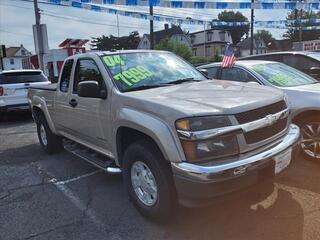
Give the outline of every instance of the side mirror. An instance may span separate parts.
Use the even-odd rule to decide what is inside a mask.
[[[95,98],[100,98],[105,99],[107,96],[107,94],[105,90],[101,90],[97,81],[83,81],[85,82],[80,82],[78,85],[78,94],[80,97]]]
[[[204,69],[199,69],[199,70],[205,77],[209,78],[207,69],[202,68]]]

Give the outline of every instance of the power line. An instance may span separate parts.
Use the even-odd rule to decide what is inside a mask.
[[[11,34],[18,35],[31,36],[31,37],[34,35],[30,34],[22,33],[9,31],[2,29],[0,29],[0,32],[10,33]]]
[[[90,20],[87,18],[80,18],[62,15],[61,14],[57,14],[54,12],[46,10],[41,10],[41,15],[46,15],[46,16],[69,20],[74,21],[91,24],[104,26],[108,26],[117,27],[117,24],[110,24],[98,22]],[[150,29],[148,27],[144,27],[140,25],[123,25],[119,24],[119,27],[133,29],[138,29],[136,28],[142,29],[146,29],[146,30]],[[31,10],[33,11],[35,9],[26,7],[15,5],[7,4],[3,4],[1,3],[0,5],[11,6],[9,7],[14,7]],[[23,1],[26,2],[30,2],[28,1]],[[19,0],[22,1],[24,0]]]
[[[97,25],[108,26],[117,27],[117,24],[110,24],[98,22],[93,21],[89,20],[86,20],[82,18],[73,17],[57,14],[53,14],[46,11],[41,11],[41,14],[47,16],[53,17],[61,19],[65,19],[73,21],[85,23]],[[149,29],[145,27],[143,27],[140,25],[123,25],[119,24],[120,27],[125,28],[140,28]]]

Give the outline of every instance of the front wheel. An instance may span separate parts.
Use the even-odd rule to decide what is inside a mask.
[[[174,184],[172,178],[171,168],[167,161],[163,158],[162,154],[156,145],[144,140],[132,144],[126,149],[123,160],[123,173],[124,183],[129,195],[129,197],[139,212],[149,218],[160,221],[167,220],[170,215],[173,214],[174,207],[176,204],[176,197]]]
[[[320,117],[314,116],[316,117],[307,117],[300,121],[298,124],[301,129],[301,139],[300,146],[301,152],[304,156],[306,159],[310,160],[319,161],[320,163]]]
[[[62,150],[63,146],[62,143],[62,139],[61,137],[54,134],[49,127],[44,115],[41,115],[37,120],[37,131],[38,137],[40,144],[45,152],[51,154],[56,153]]]

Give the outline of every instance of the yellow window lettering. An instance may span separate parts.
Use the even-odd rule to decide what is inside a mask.
[[[131,68],[130,70],[129,68],[130,73],[134,75],[135,77],[136,75],[136,78],[140,80],[144,80],[146,77],[145,75],[135,68]]]
[[[113,59],[115,63],[123,66],[124,64],[125,66],[125,63],[121,57],[120,55],[115,55],[114,54]]]
[[[148,77],[152,76],[153,75],[152,72],[151,72],[143,66],[141,65],[137,66],[136,65],[137,70],[138,70],[143,74]]]
[[[116,80],[120,80],[124,82],[126,85],[131,86],[132,86],[132,83],[128,80],[127,80],[123,74],[119,73],[115,75],[114,76],[115,81]]]
[[[112,56],[105,56],[103,59],[105,63],[108,67],[112,67],[115,66],[115,63]]]
[[[140,81],[142,79],[140,79],[134,74],[130,71],[132,69],[128,69],[130,70],[125,71],[122,73],[123,75],[124,76],[132,81],[132,82],[136,83]]]

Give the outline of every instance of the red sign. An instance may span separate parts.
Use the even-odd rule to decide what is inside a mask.
[[[320,50],[320,40],[315,40],[313,41],[304,42],[303,44],[303,51],[315,51]]]

